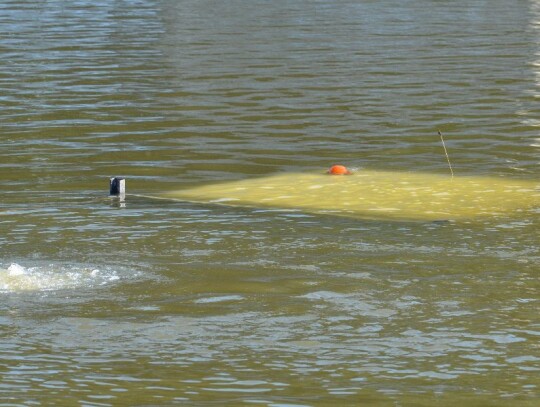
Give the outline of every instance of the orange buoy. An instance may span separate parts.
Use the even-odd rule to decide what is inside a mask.
[[[333,175],[350,175],[351,173],[345,166],[341,165],[333,165],[327,172],[328,174]]]

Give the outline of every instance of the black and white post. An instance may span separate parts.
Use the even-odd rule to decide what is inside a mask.
[[[121,200],[124,200],[125,198],[126,189],[125,178],[119,177],[113,177],[111,178],[110,179],[110,196],[113,197],[117,197]]]

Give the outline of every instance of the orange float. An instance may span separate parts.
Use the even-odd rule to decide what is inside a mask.
[[[333,165],[327,172],[328,174],[333,175],[350,175],[351,173],[345,166],[341,165]]]

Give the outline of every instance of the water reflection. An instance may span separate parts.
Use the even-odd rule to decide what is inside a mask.
[[[451,222],[366,220],[288,209],[254,208],[148,199],[165,191],[249,182],[283,173],[311,174],[337,163],[378,172],[448,174],[437,128],[444,133],[457,177],[481,176],[486,190],[491,179],[515,180],[520,185],[537,179],[537,4],[533,2],[477,1],[462,3],[409,1],[333,2],[82,1],[29,3],[11,0],[0,6],[4,58],[0,59],[0,183],[4,187],[0,204],[1,283],[0,328],[0,394],[16,404],[190,404],[343,405],[372,404],[530,404],[537,398],[537,331],[538,209],[505,211],[497,217]],[[131,193],[122,209],[107,196],[109,176],[127,176]],[[497,197],[479,201],[492,208],[500,204]]]

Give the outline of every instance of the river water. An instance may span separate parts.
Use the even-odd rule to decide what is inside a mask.
[[[303,406],[336,405],[537,405],[540,399],[539,207],[456,221],[372,219],[306,212],[296,208],[243,207],[147,198],[172,191],[246,180],[266,179],[277,174],[321,173],[338,161],[356,170],[447,175],[449,170],[437,131],[443,132],[455,175],[531,182],[538,181],[540,135],[540,1],[481,0],[444,2],[435,0],[329,1],[166,1],[27,1],[5,0],[0,7],[0,188],[0,400],[3,405],[232,405]],[[108,197],[109,176],[126,176],[128,195],[123,203]]]

